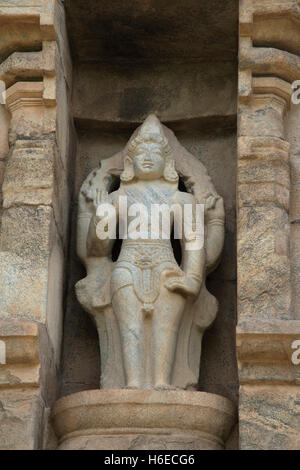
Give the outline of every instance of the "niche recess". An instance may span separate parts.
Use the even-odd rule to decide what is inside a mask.
[[[237,402],[238,381],[235,352],[236,296],[235,202],[236,156],[237,39],[238,0],[185,1],[141,0],[107,2],[100,0],[66,0],[67,25],[73,58],[73,110],[78,142],[76,154],[72,217],[70,234],[71,238],[64,332],[61,383],[61,396],[83,390],[98,388],[100,369],[96,330],[88,316],[81,308],[75,296],[74,284],[85,276],[75,251],[78,189],[90,171],[103,159],[110,157],[124,146],[135,128],[152,112],[156,113],[160,120],[173,130],[183,145],[205,165],[219,194],[224,198],[226,213],[226,235],[224,252],[220,265],[208,279],[207,287],[218,299],[220,306],[217,320],[204,337],[199,390],[220,394]]]

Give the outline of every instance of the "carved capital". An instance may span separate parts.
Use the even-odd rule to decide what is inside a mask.
[[[35,138],[45,133],[54,132],[56,128],[55,115],[55,107],[49,106],[49,101],[51,105],[56,101],[52,98],[44,99],[45,89],[44,82],[17,82],[8,89],[6,93],[6,105],[12,116],[10,132],[10,139],[14,141],[16,137],[31,137]]]

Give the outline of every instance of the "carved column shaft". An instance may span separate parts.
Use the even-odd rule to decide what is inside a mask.
[[[0,432],[0,447],[4,449],[32,449],[46,446],[51,431],[48,425],[49,408],[56,398],[57,370],[59,365],[62,330],[62,301],[69,201],[67,179],[71,121],[69,116],[68,89],[71,85],[67,38],[64,26],[64,13],[60,3],[54,0],[43,2],[30,2],[28,6],[20,1],[0,3],[0,16],[4,26],[4,32],[13,26],[25,41],[21,44],[9,35],[0,42],[2,54],[7,57],[0,65],[0,78],[6,85],[6,107],[10,117],[8,133],[10,148],[4,159],[3,186],[3,211],[1,223],[0,258],[0,338],[6,348],[5,364],[0,365],[0,397],[4,419]],[[18,52],[18,48],[24,49],[29,52]],[[41,50],[36,52],[38,43]]]
[[[240,105],[240,115],[238,145],[239,158],[238,175],[238,259],[239,272],[238,281],[239,322],[256,318],[265,319],[289,319],[290,313],[289,221],[288,217],[290,184],[289,165],[289,143],[284,140],[284,115],[286,107],[286,102],[282,97],[274,94],[253,94],[248,104]]]
[[[300,337],[300,323],[295,318],[292,307],[292,284],[291,259],[295,252],[295,243],[290,228],[291,214],[290,210],[295,186],[291,186],[290,146],[293,136],[287,130],[286,122],[290,107],[291,83],[299,77],[300,59],[295,53],[296,46],[287,33],[286,21],[294,32],[294,23],[299,17],[299,8],[293,0],[282,4],[271,2],[243,0],[240,6],[239,116],[238,153],[238,304],[237,351],[238,355],[240,386],[240,402],[239,409],[241,449],[299,449],[299,388],[300,378],[299,369],[292,362],[292,342]]]

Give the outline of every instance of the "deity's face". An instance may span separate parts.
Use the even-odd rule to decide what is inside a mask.
[[[158,144],[153,142],[144,142],[146,143],[139,144],[135,150],[133,160],[133,166],[135,175],[138,179],[145,180],[149,180],[158,179],[163,176],[165,164],[165,160],[163,155],[163,151],[162,146]]]

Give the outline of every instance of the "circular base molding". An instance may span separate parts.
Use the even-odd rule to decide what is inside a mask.
[[[58,449],[65,450],[75,450],[79,449],[94,450],[136,450],[140,449],[155,450],[195,450],[222,449],[235,422],[235,410],[233,404],[227,399],[218,395],[202,392],[178,391],[164,391],[115,389],[113,390],[91,390],[77,393],[59,399],[55,404],[52,411],[52,421],[55,432],[59,440]]]

